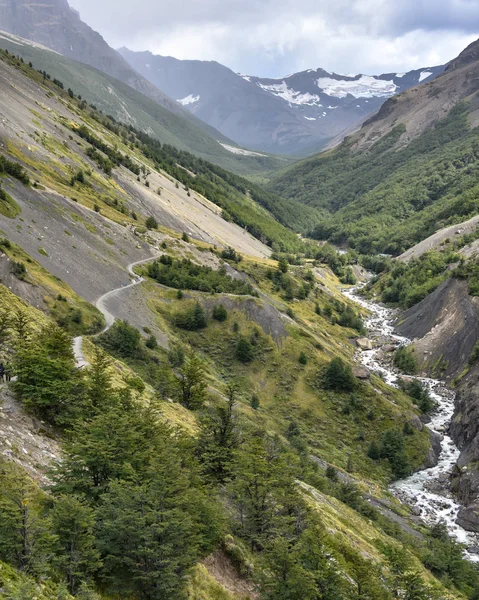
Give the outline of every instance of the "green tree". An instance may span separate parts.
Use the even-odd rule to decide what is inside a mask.
[[[293,546],[287,539],[276,538],[264,552],[265,569],[261,581],[262,597],[266,600],[314,600],[319,597],[313,574],[303,567],[300,558],[300,550],[297,546]]]
[[[412,375],[416,374],[418,370],[417,360],[410,348],[406,347],[399,347],[394,356],[394,364],[398,369],[407,374]]]
[[[372,459],[373,460],[379,460],[381,457],[381,452],[378,444],[374,441],[372,441],[370,445],[367,453],[368,457]]]
[[[259,397],[256,393],[252,395],[250,403],[251,407],[255,410],[259,410],[260,406],[260,401]]]
[[[155,230],[158,228],[158,223],[154,216],[150,216],[146,219],[145,224],[146,227],[148,228],[146,229]]]
[[[201,407],[205,403],[207,386],[205,366],[203,362],[197,354],[192,352],[185,360],[184,364],[178,369],[177,384],[178,395],[180,403],[185,407],[191,410],[195,410]]]
[[[14,360],[14,370],[17,375],[17,380],[13,385],[15,391],[26,407],[47,420],[62,425],[69,423],[80,409],[84,401],[83,395],[79,386],[81,379],[81,373],[75,370],[75,361],[72,348],[72,341],[67,333],[55,325],[48,325],[41,330],[31,341],[19,347]]]
[[[87,382],[89,399],[95,409],[103,409],[111,396],[112,390],[112,375],[111,370],[112,362],[109,356],[98,346],[94,346],[93,353],[94,357],[90,368],[88,372]]]
[[[218,304],[220,305],[215,305],[212,312],[213,319],[217,320],[215,321],[223,322],[227,320],[228,314],[226,309],[223,304]]]
[[[6,562],[11,564],[21,571],[28,572],[45,572],[47,560],[51,546],[51,537],[48,532],[47,524],[42,515],[43,511],[44,496],[38,488],[26,475],[20,468],[13,464],[1,461],[0,466],[0,558]]]
[[[62,461],[56,465],[53,474],[55,491],[59,494],[72,494],[83,495],[89,499],[96,500],[107,490],[112,481],[128,477],[132,471],[140,473],[147,469],[162,439],[171,437],[173,433],[167,426],[158,422],[157,415],[149,408],[142,407],[131,400],[131,394],[127,391],[122,391],[108,400],[109,409],[95,415],[89,422],[82,421],[74,425],[72,435],[65,441]]]
[[[141,335],[138,330],[125,321],[116,321],[112,327],[105,333],[101,336],[100,341],[103,347],[115,354],[124,357],[133,357],[138,354],[140,349]]]
[[[245,364],[250,362],[254,360],[254,349],[250,341],[245,337],[241,336],[238,341],[236,347],[236,355],[237,359],[241,362]]]
[[[280,447],[277,441],[264,434],[257,433],[237,450],[234,466],[235,479],[228,486],[240,516],[239,521],[240,532],[249,542],[253,550],[261,550],[267,541],[279,531],[286,530],[291,527],[296,515],[301,512],[303,506],[295,482],[295,473],[294,458]]]
[[[72,594],[76,594],[81,584],[89,580],[90,578],[100,566],[99,553],[95,546],[94,527],[95,523],[94,510],[80,500],[72,496],[60,496],[55,502],[54,507],[50,514],[52,530],[55,536],[53,564],[65,575],[69,590]]]
[[[404,438],[401,432],[391,429],[384,432],[381,442],[380,449],[380,457],[388,459],[395,478],[400,479],[405,477],[410,474],[411,470],[410,464],[407,456],[405,450]]]
[[[104,562],[102,575],[112,592],[152,600],[183,599],[187,573],[200,557],[201,542],[201,526],[197,504],[198,492],[191,489],[189,473],[182,467],[181,457],[172,445],[166,443],[159,453],[148,478],[142,481],[125,481],[113,483],[110,490],[103,498],[98,513],[98,543]]]
[[[4,307],[0,311],[0,344],[5,344],[9,339],[11,335],[12,321],[12,315],[10,310]]]
[[[198,453],[203,466],[203,471],[221,483],[225,482],[231,475],[234,453],[240,444],[237,417],[235,409],[236,403],[236,386],[230,385],[228,389],[228,398],[226,402],[211,409],[201,420],[201,431],[198,443]]]
[[[324,372],[322,379],[323,387],[330,390],[344,392],[354,391],[357,385],[356,380],[349,365],[345,364],[341,358],[337,357],[333,359]]]

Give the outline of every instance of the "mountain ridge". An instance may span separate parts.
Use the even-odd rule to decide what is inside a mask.
[[[155,55],[149,51],[133,52],[124,47],[118,50],[134,69],[189,109],[194,114],[243,146],[254,149],[283,154],[306,155],[325,147],[329,141],[362,121],[377,110],[387,98],[422,81],[430,81],[444,70],[443,66],[419,69],[403,74],[386,74],[378,76],[360,75],[348,76],[329,73],[323,69],[310,69],[279,79],[264,78],[236,73],[216,61],[183,60]]]

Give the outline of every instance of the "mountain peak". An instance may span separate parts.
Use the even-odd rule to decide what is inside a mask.
[[[243,147],[278,154],[306,155],[323,148],[329,141],[348,129],[359,125],[362,121],[381,107],[385,100],[419,83],[431,80],[443,71],[443,66],[397,74],[374,76],[359,74],[342,75],[328,72],[320,67],[291,74],[279,79],[258,77],[250,74],[236,73],[216,62],[171,59],[166,57],[120,49],[122,55],[132,67],[198,117]]]
[[[473,63],[479,61],[479,40],[477,40],[472,43],[455,59],[449,63],[446,69],[447,72],[453,71]]]

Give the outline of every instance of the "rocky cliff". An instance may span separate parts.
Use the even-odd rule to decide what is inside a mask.
[[[417,355],[423,369],[434,375],[457,381],[457,392],[455,410],[449,434],[462,452],[452,474],[452,490],[464,506],[459,515],[458,524],[471,531],[479,532],[479,361],[471,362],[471,358],[479,338],[479,299],[469,296],[467,282],[451,278],[446,281],[430,295],[403,315],[397,327],[399,333],[413,339]]]
[[[178,114],[188,114],[178,103],[171,99],[131,68],[127,62],[112,48],[106,42],[101,35],[81,20],[79,13],[71,8],[66,0],[43,0],[39,2],[31,2],[27,0],[1,0],[0,5],[0,29],[43,45],[63,55],[94,67],[123,82]]]

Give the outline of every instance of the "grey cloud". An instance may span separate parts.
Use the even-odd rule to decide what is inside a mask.
[[[327,69],[370,72],[405,70],[451,59],[479,33],[479,0],[176,0],[161,1],[149,0],[70,0],[86,21],[103,34],[113,46],[125,45],[137,50],[146,49],[183,58],[215,59],[243,72],[275,76],[304,68],[323,66]]]

